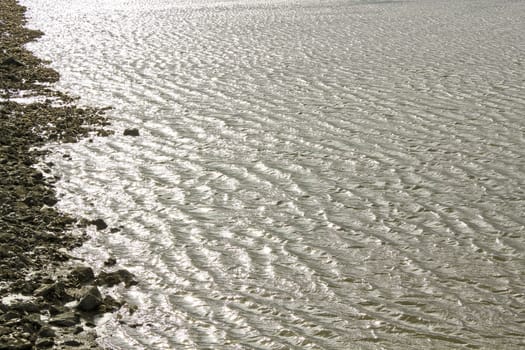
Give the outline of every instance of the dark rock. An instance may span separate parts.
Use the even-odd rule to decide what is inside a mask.
[[[105,264],[103,265],[108,266],[114,266],[117,262],[115,258],[111,257],[103,263]]]
[[[48,304],[48,309],[51,315],[56,315],[64,313],[69,311],[67,308],[61,305],[54,304],[50,304],[49,306]]]
[[[97,279],[97,283],[100,285],[113,286],[122,283],[127,287],[134,285],[138,283],[135,279],[134,275],[128,271],[123,269],[121,269],[114,272],[107,272],[103,271],[98,275]]]
[[[86,287],[78,305],[77,306],[78,309],[84,311],[92,311],[96,309],[103,303],[102,296],[99,290],[96,286]]]
[[[4,335],[8,335],[12,333],[12,329],[8,327],[6,327],[0,326],[0,337]]]
[[[64,345],[73,347],[77,347],[82,345],[84,344],[76,340],[66,340],[68,341],[64,341],[63,344]]]
[[[52,325],[60,327],[69,327],[77,325],[79,322],[79,317],[73,312],[66,312],[56,316],[51,319],[50,319],[49,323]]]
[[[126,136],[131,136],[135,137],[140,136],[140,133],[138,129],[134,128],[129,128],[131,129],[125,129],[123,135]]]
[[[36,348],[43,349],[52,347],[54,344],[54,340],[51,338],[39,338],[35,343]]]
[[[52,338],[56,336],[56,334],[54,330],[52,328],[48,327],[42,327],[39,332],[38,335],[43,338]]]
[[[22,67],[27,66],[22,62],[13,57],[9,57],[5,59],[4,59],[1,64],[3,66],[11,66]]]
[[[103,308],[105,312],[109,312],[117,310],[124,304],[120,302],[119,302],[109,295],[105,297],[104,300]]]
[[[91,267],[83,266],[74,269],[68,276],[71,281],[78,284],[86,284],[91,282],[94,281],[95,277],[94,273]]]
[[[41,305],[31,302],[19,302],[21,303],[12,304],[11,307],[14,310],[16,310],[28,313],[36,313],[40,311],[41,309]]]
[[[8,245],[6,245],[2,244],[1,246],[0,244],[0,258],[5,259],[3,258],[7,258],[11,255],[10,252]]]
[[[4,340],[3,338],[0,338],[0,349],[13,350],[31,350],[32,348],[32,344],[30,340],[22,338],[17,338]]]
[[[108,226],[105,222],[104,220],[100,219],[95,219],[97,220],[93,220],[89,221],[89,224],[94,225],[96,226],[97,230],[103,230],[107,228]]]
[[[43,199],[43,203],[48,206],[54,206],[58,201],[55,197],[49,196],[45,196]]]
[[[35,290],[33,294],[36,296],[40,296],[44,298],[44,299],[48,301],[59,300],[65,302],[73,300],[73,299],[65,290],[65,286],[63,282],[57,282],[53,284],[46,284]]]
[[[20,314],[18,312],[12,311],[8,311],[7,313],[3,314],[0,318],[0,320],[5,321],[7,321],[15,319],[20,318]]]

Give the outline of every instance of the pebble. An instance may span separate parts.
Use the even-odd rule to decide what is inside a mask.
[[[140,136],[140,133],[138,129],[134,128],[129,128],[131,129],[125,129],[123,133],[124,136],[130,136],[135,137]]]

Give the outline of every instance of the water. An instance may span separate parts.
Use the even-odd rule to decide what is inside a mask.
[[[525,117],[525,2],[500,0],[459,1],[237,1],[185,0],[177,1],[23,0],[30,7],[31,25],[44,31],[47,35],[31,47],[63,74],[59,87],[82,96],[85,103],[111,106],[116,136],[59,147],[55,155],[63,210],[105,220],[122,231],[98,235],[78,253],[99,268],[108,255],[139,276],[142,283],[128,290],[117,288],[108,291],[139,307],[132,316],[125,310],[100,320],[101,344],[114,349],[451,349],[459,348],[514,349],[525,346]],[[142,135],[137,138],[122,136],[125,127],[138,127]]]

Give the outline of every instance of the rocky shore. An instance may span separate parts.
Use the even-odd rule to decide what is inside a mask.
[[[86,233],[72,234],[71,228],[94,225],[102,232],[108,229],[103,220],[88,220],[72,217],[53,209],[57,201],[52,178],[44,173],[51,173],[52,163],[48,163],[37,168],[46,152],[43,148],[48,142],[74,142],[84,137],[106,136],[110,133],[103,109],[74,106],[75,99],[52,88],[51,84],[59,80],[59,74],[25,48],[25,44],[41,36],[41,32],[25,28],[25,8],[13,0],[0,0],[0,349],[71,349],[97,349],[94,317],[98,314],[117,310],[122,304],[109,296],[103,296],[99,289],[100,285],[135,284],[135,279],[129,272],[112,267],[112,272],[101,272],[97,277],[91,268],[68,254],[70,250],[81,245],[87,238]],[[19,97],[29,97],[32,103],[20,102]],[[114,260],[106,265],[115,265]]]

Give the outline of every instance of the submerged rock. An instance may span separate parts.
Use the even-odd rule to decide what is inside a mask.
[[[97,230],[103,230],[107,228],[108,226],[104,220],[102,219],[95,219],[97,220],[93,220],[89,221],[89,224],[94,225],[96,226]]]
[[[111,257],[107,259],[104,263],[105,266],[114,266],[117,262],[117,260],[115,258]]]
[[[138,284],[136,280],[134,275],[125,269],[121,269],[114,272],[108,272],[102,271],[97,278],[97,283],[100,285],[113,286],[122,283],[127,287]]]
[[[131,136],[135,137],[140,136],[140,134],[139,130],[135,128],[130,128],[132,129],[125,129],[123,135],[126,136]]]

